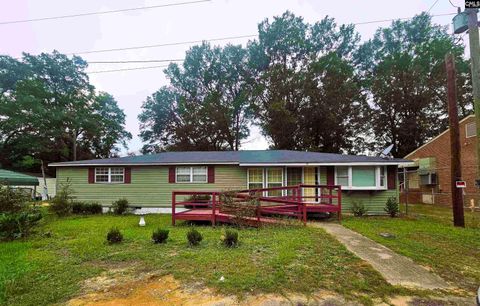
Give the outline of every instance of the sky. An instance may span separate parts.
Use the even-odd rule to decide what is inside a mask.
[[[200,0],[86,0],[82,1],[54,0],[2,0],[0,4],[0,54],[18,57],[24,52],[35,54],[57,50],[62,53],[79,55],[88,61],[115,61],[181,59],[192,44],[107,52],[83,53],[90,51],[181,42],[250,35],[256,35],[258,23],[267,18],[280,15],[289,10],[312,24],[328,15],[335,18],[338,24],[353,23],[410,17],[430,9],[431,14],[455,13],[456,9],[446,0],[344,0],[340,1],[322,0],[214,0],[191,3]],[[169,84],[161,68],[97,73],[101,71],[159,65],[165,63],[91,64],[88,68],[90,80],[98,91],[105,91],[113,95],[127,115],[126,128],[134,136],[129,143],[128,152],[138,152],[142,146],[139,135],[139,124],[137,118],[144,100],[162,86]],[[175,5],[117,13],[88,15],[80,17],[6,24],[2,22],[142,7],[168,5]],[[250,137],[242,144],[242,149],[268,149],[268,143],[256,127],[252,127]],[[363,41],[370,39],[378,27],[389,26],[389,22],[356,25]],[[222,46],[228,43],[245,45],[251,37],[210,42]],[[449,26],[450,32],[452,15],[433,18],[435,23]],[[453,4],[464,7],[464,0],[450,0]],[[127,150],[121,152],[126,155]]]

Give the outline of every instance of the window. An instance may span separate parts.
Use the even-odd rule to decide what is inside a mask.
[[[124,183],[124,179],[125,173],[124,168],[118,167],[97,167],[99,168],[95,168],[95,182],[98,183]]]
[[[288,167],[286,171],[287,171],[287,186],[296,186],[302,184],[302,168],[298,167],[292,168]],[[291,189],[290,188],[287,192],[288,195],[293,195],[293,190]]]
[[[267,168],[267,188],[280,187],[284,186],[283,185],[283,169],[281,168]],[[282,196],[282,190],[271,190],[273,191],[268,191],[268,195],[266,196]]]
[[[376,186],[376,168],[374,167],[352,167],[352,186],[355,187],[369,187]]]
[[[475,122],[471,122],[471,123],[466,124],[465,128],[466,130],[466,138],[468,138],[476,136],[476,126]]]
[[[349,167],[336,167],[336,185],[347,186],[349,186]]]
[[[385,182],[386,184],[386,178],[385,173],[386,171],[385,167],[379,167],[380,174],[379,175],[379,185],[380,187],[384,187],[386,186]]]
[[[344,166],[340,167],[335,167],[335,185],[341,185],[342,189],[349,190],[385,190],[387,185],[386,167],[382,166]]]
[[[248,169],[248,189],[262,189],[263,187],[263,168],[250,168],[252,169]]]
[[[176,182],[179,183],[206,183],[207,181],[207,168],[206,166],[203,166],[199,167],[176,167]]]

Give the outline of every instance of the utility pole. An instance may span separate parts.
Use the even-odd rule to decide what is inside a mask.
[[[447,88],[448,108],[450,133],[451,169],[451,196],[453,211],[454,226],[465,227],[463,204],[463,192],[456,186],[456,182],[462,180],[460,144],[458,110],[456,92],[456,74],[453,54],[447,54],[445,58],[447,77]]]

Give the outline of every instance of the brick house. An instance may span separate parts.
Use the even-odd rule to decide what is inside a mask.
[[[448,129],[442,133],[412,152],[405,156],[405,159],[411,160],[415,163],[402,169],[407,170],[405,174],[400,173],[400,179],[405,187],[404,179],[408,182],[408,199],[409,203],[425,203],[432,204],[451,205],[451,178],[450,131]],[[462,177],[466,182],[467,186],[464,191],[464,205],[469,206],[473,203],[479,207],[480,194],[479,190],[475,186],[477,161],[476,154],[476,127],[474,115],[470,115],[460,121],[460,135],[461,155]],[[401,195],[401,201],[406,201],[404,189]]]

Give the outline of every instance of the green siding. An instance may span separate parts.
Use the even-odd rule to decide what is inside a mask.
[[[70,179],[76,200],[83,201],[95,201],[103,205],[111,205],[113,201],[124,197],[128,199],[132,206],[153,207],[171,207],[171,195],[174,190],[198,191],[238,189],[246,189],[246,170],[237,166],[215,166],[215,183],[211,184],[205,183],[168,183],[168,167],[162,166],[147,166],[143,167],[131,167],[131,184],[88,184],[88,168],[80,167],[61,167],[57,168],[57,192],[62,183],[66,182],[67,178]]]
[[[386,214],[384,210],[385,204],[388,198],[393,197],[397,198],[397,202],[399,199],[399,195],[398,190],[375,191],[342,191],[342,212],[349,213],[351,212],[351,206],[353,201],[361,201],[365,206],[368,210],[368,214]],[[326,167],[320,167],[320,184],[326,184],[327,180]],[[398,179],[397,181],[397,189],[398,187]]]
[[[397,198],[398,202],[398,194],[397,190],[387,190],[383,191],[342,191],[342,212],[351,213],[351,206],[353,201],[357,201],[362,202],[367,209],[367,214],[386,214],[384,210],[385,204],[388,198],[393,197]]]
[[[226,166],[215,166],[215,184],[168,183],[168,167],[162,166],[131,167],[131,184],[88,184],[88,169],[84,167],[57,167],[57,190],[69,177],[77,201],[95,201],[107,206],[117,199],[125,197],[133,206],[152,207],[171,207],[171,194],[173,190],[196,191],[247,189],[247,167]],[[398,190],[388,190],[384,191],[342,191],[342,211],[350,212],[351,203],[355,200],[361,201],[367,207],[369,214],[384,214],[384,206],[388,198],[393,196],[398,198]],[[327,184],[326,167],[320,167],[320,184]]]

